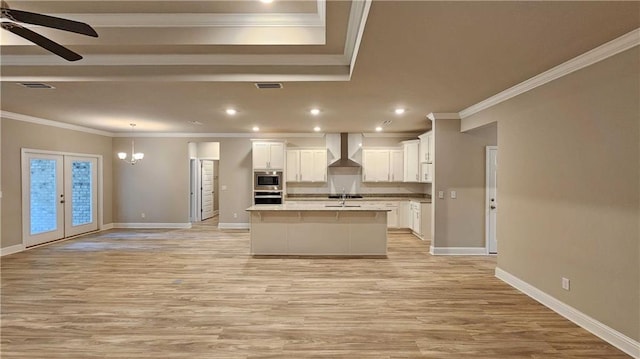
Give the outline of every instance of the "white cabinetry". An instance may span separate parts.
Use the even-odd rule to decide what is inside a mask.
[[[308,150],[287,150],[287,158],[286,181],[289,182],[326,182],[327,178],[327,149],[310,149]]]
[[[420,182],[431,183],[433,179],[433,172],[434,150],[434,142],[433,131],[429,131],[419,136],[420,141],[419,150],[420,174]]]
[[[419,165],[419,140],[413,140],[411,141],[403,141],[404,161],[404,182],[420,182]]]
[[[404,154],[402,150],[390,150],[390,162],[389,166],[390,172],[390,182],[399,182],[403,181],[404,177]]]
[[[253,169],[281,170],[284,169],[284,143],[280,142],[253,142],[252,153]]]
[[[399,182],[403,180],[403,173],[404,169],[403,158],[403,151],[395,149],[363,149],[363,182]]]
[[[431,203],[423,203],[416,201],[410,201],[410,215],[411,219],[409,228],[411,229],[413,233],[422,239],[429,239],[431,236]]]

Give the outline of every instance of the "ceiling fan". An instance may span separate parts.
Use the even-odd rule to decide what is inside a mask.
[[[14,22],[18,22],[42,26],[71,32],[94,37],[98,37],[97,32],[89,25],[85,23],[31,12],[10,9],[5,1],[1,1],[1,25],[2,29],[7,30],[49,51],[69,61],[76,61],[82,59],[82,56],[71,50],[45,37]]]

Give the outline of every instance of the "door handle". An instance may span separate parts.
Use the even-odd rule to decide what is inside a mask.
[[[492,205],[491,204],[490,209],[494,210],[492,209],[496,209],[496,206]]]
[[[60,200],[60,203],[63,204],[65,203],[65,200]]]

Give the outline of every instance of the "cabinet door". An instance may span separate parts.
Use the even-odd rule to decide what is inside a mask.
[[[432,172],[433,164],[427,163],[421,163],[420,168],[421,166],[420,182],[427,183],[431,183],[432,181]]]
[[[264,169],[268,168],[269,156],[269,143],[253,143],[252,153],[253,169]]]
[[[392,206],[391,211],[387,212],[387,227],[390,228],[398,228],[398,207],[393,207]]]
[[[404,155],[402,150],[391,150],[390,153],[390,182],[402,182],[404,178]]]
[[[428,133],[419,136],[420,140],[419,145],[419,162],[426,162],[428,161],[428,157],[429,139]]]
[[[389,150],[363,150],[363,182],[379,182],[383,181],[386,182],[390,180],[389,163]]]
[[[413,228],[412,228],[415,233],[419,235],[422,235],[421,228],[421,215],[420,204],[418,203],[413,203],[412,201],[413,217]]]
[[[286,182],[298,182],[299,180],[300,170],[299,166],[300,162],[300,150],[286,150]]]
[[[421,206],[421,224],[420,228],[421,232],[420,233],[423,239],[431,239],[431,219],[432,203],[423,203],[419,206]]]
[[[427,157],[427,162],[432,164],[435,159],[435,150],[434,152],[435,145],[434,136],[432,131],[431,130],[428,134],[429,141]]]
[[[374,165],[376,169],[376,181],[381,182],[388,182],[391,176],[390,174],[390,170],[389,166],[390,162],[390,155],[389,151],[385,150],[381,150],[376,152],[375,158]]]
[[[327,178],[327,151],[323,149],[324,150],[313,150],[313,171],[311,175],[313,181],[326,182]]]
[[[269,146],[269,159],[268,163],[269,169],[284,169],[284,143],[270,143]]]
[[[410,202],[408,201],[400,201],[398,208],[398,228],[412,228],[412,222]]]
[[[313,180],[312,176],[314,171],[313,166],[314,168],[313,159],[313,151],[309,150],[300,150],[300,181],[309,182]]]
[[[419,182],[419,172],[418,151],[419,141],[412,141],[403,144],[404,150],[404,182]]]

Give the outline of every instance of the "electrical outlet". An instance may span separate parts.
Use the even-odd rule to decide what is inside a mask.
[[[233,218],[237,218],[237,216],[238,218],[237,213],[233,213]]]
[[[227,190],[227,186],[226,185],[222,185],[221,188],[222,191],[226,191]]]
[[[141,212],[141,218],[146,218],[146,214],[143,212]]]
[[[438,198],[440,199],[444,199],[444,191],[439,191],[438,194]]]
[[[565,290],[569,291],[570,289],[570,280],[568,278],[562,277],[562,288]]]

